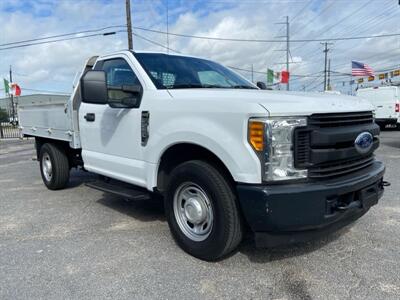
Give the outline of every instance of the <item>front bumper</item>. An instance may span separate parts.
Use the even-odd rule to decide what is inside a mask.
[[[255,235],[256,245],[260,247],[269,247],[306,241],[336,230],[356,220],[368,211],[371,206],[376,204],[383,193],[383,176],[385,169],[383,163],[376,161],[371,166],[351,175],[329,180],[290,184],[256,185],[239,184],[237,188],[240,203],[244,216]]]
[[[399,122],[397,118],[377,118],[379,119],[375,119],[375,123],[383,125],[389,124],[394,125]]]

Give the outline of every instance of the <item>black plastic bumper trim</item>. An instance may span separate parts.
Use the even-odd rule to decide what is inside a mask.
[[[307,240],[308,236],[317,236],[318,232],[342,227],[363,215],[371,206],[376,204],[383,193],[383,176],[385,169],[381,162],[375,161],[371,166],[360,171],[335,179],[313,182],[277,185],[255,185],[239,184],[237,188],[240,205],[244,216],[252,231],[256,233],[256,241],[258,236],[275,237],[265,243],[271,246],[274,240],[280,240],[278,244],[282,244],[282,240],[286,240],[285,244],[292,241]],[[301,235],[306,236],[302,240]],[[349,209],[339,209],[345,207]],[[293,237],[298,234],[298,238]]]

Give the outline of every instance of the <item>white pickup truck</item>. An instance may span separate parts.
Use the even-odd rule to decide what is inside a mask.
[[[305,241],[320,235],[324,235],[354,221],[367,212],[384,193],[384,165],[374,157],[374,152],[379,145],[379,128],[374,122],[372,105],[355,97],[317,93],[300,93],[262,90],[231,70],[209,60],[186,56],[147,52],[122,51],[109,55],[90,58],[84,66],[80,79],[67,103],[23,106],[18,109],[22,135],[35,137],[37,155],[44,184],[50,189],[61,189],[67,185],[71,168],[75,167],[99,174],[99,181],[88,184],[95,188],[133,199],[148,199],[153,193],[164,197],[166,216],[172,233],[178,244],[188,253],[205,260],[219,259],[235,249],[241,241],[245,230],[253,232],[257,246],[268,247]]]

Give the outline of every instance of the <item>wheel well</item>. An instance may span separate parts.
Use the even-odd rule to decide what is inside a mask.
[[[35,137],[35,144],[37,159],[39,160],[40,149],[44,144],[49,143],[57,146],[64,150],[67,155],[69,162],[70,167],[75,167],[79,165],[83,165],[83,163],[81,157],[81,149],[73,149],[69,146],[69,142],[39,137]]]
[[[208,162],[214,166],[218,170],[226,177],[233,186],[234,184],[234,180],[231,174],[228,169],[222,161],[213,153],[209,150],[201,146],[193,144],[187,143],[183,143],[174,145],[167,149],[163,154],[160,160],[160,164],[158,169],[157,180],[157,190],[162,193],[164,192],[168,182],[169,175],[174,168],[178,165],[184,162],[191,160],[200,160]]]

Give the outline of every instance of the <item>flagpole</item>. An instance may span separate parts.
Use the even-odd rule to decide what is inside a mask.
[[[15,121],[15,114],[14,103],[13,94],[11,93],[9,93],[11,101],[12,111],[12,123],[16,122]],[[12,82],[12,66],[10,65],[9,75],[10,83],[12,84],[13,80]]]

